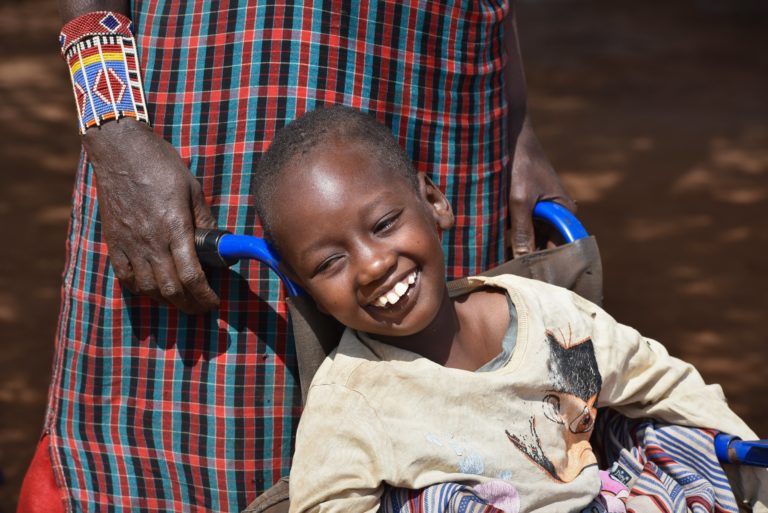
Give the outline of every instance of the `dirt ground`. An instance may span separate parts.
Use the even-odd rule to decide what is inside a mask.
[[[598,238],[604,259],[606,308],[618,319],[665,343],[671,352],[696,364],[707,380],[722,383],[731,404],[762,437],[768,437],[768,418],[763,411],[768,393],[768,338],[763,330],[768,309],[768,117],[768,10],[761,0],[680,0],[676,2],[613,0],[520,0],[519,19],[534,123],[548,153],[580,207],[581,220]],[[51,361],[71,187],[78,154],[73,102],[64,65],[57,55],[56,37],[59,26],[54,0],[0,2],[0,236],[3,248],[0,252],[0,463],[6,482],[0,486],[0,513],[13,512],[20,481],[42,426]]]

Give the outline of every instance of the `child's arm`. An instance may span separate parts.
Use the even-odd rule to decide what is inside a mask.
[[[598,307],[578,297],[579,305],[594,321],[592,337],[602,382],[597,406],[609,406],[630,417],[651,417],[674,424],[715,429],[747,439],[757,439],[755,433],[729,408],[720,385],[707,385],[697,370],[690,364],[669,355],[665,347],[655,341],[641,336],[636,330],[620,324]],[[736,495],[745,498],[752,504],[756,512],[768,512],[768,470],[754,467],[739,466],[726,469],[731,477]]]
[[[290,475],[290,513],[309,512],[344,512],[355,513],[370,512],[375,513],[378,509],[383,487],[382,480],[392,472],[392,453],[389,436],[382,428],[375,412],[371,409],[362,395],[341,385],[318,385],[312,387],[298,428],[295,454]]]
[[[651,417],[674,424],[715,429],[748,438],[756,436],[738,416],[729,408],[720,385],[706,383],[693,365],[669,355],[665,347],[656,341],[644,337],[634,329],[618,323],[609,315],[599,308],[584,301],[591,310],[590,314],[594,320],[592,338],[602,382],[597,406],[610,406],[633,418]]]

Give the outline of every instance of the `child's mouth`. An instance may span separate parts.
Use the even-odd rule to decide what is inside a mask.
[[[397,304],[408,292],[417,281],[418,274],[418,270],[414,270],[409,274],[397,283],[388,291],[371,303],[371,305],[380,308],[387,308]]]

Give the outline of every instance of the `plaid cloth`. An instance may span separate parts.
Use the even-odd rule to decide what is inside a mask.
[[[341,0],[269,2],[228,0],[215,2],[135,1],[132,11],[152,128],[174,144],[202,184],[219,225],[239,233],[260,233],[249,193],[251,169],[278,129],[301,113],[323,103],[344,103],[373,113],[392,128],[415,161],[446,191],[457,215],[457,229],[444,237],[450,276],[473,274],[503,260],[507,188],[506,104],[503,95],[502,22],[509,8],[502,0],[426,2],[374,1],[361,3]],[[300,402],[294,351],[288,339],[283,293],[267,269],[250,262],[209,277],[222,299],[220,311],[194,318],[121,290],[110,266],[102,234],[92,170],[84,159],[77,173],[63,282],[62,303],[46,429],[51,435],[53,465],[75,511],[184,511],[239,511],[262,490],[288,472]]]
[[[619,499],[626,504],[626,511],[637,513],[738,513],[739,509],[729,482],[714,450],[715,431],[671,425],[648,419],[631,420],[611,410],[603,410],[597,422],[592,441],[601,468],[606,468],[612,480],[628,488],[628,493]],[[609,493],[603,493],[603,500],[595,502],[592,509],[587,508],[586,513],[603,513],[610,510],[605,506],[611,498]]]

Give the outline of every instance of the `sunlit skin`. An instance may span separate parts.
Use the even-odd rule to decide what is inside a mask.
[[[412,351],[443,365],[474,371],[501,352],[501,342],[509,321],[508,308],[503,293],[487,288],[456,299],[449,298],[446,287],[444,261],[439,232],[453,227],[453,215],[446,198],[423,173],[418,176],[418,191],[403,177],[385,168],[363,143],[322,143],[308,154],[296,159],[282,171],[279,184],[270,204],[273,219],[272,234],[280,250],[285,271],[309,293],[320,308],[348,327],[371,334],[381,341]],[[402,283],[399,290],[408,289],[393,303],[380,304],[382,298],[393,292],[398,282]]]

